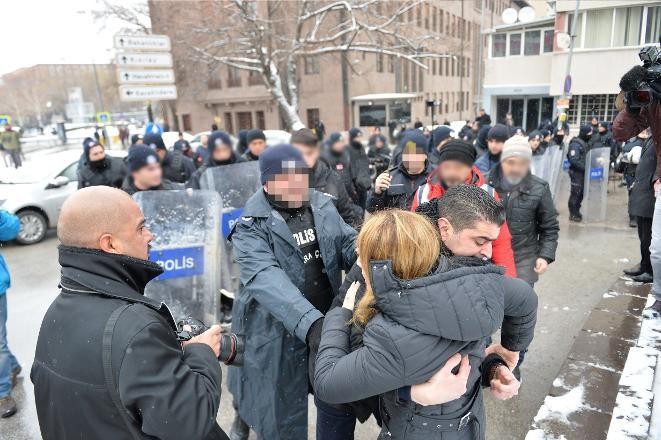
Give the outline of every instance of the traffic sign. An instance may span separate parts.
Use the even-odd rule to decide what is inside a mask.
[[[172,67],[173,63],[171,54],[163,52],[125,52],[116,54],[116,61],[119,66],[130,66],[153,67]]]
[[[138,70],[137,70],[118,69],[118,78],[120,83],[125,84],[171,84],[175,82],[174,71],[171,69]]]
[[[99,124],[108,124],[111,122],[111,118],[110,113],[106,112],[99,112],[97,113],[96,114],[96,119]]]
[[[0,126],[9,125],[11,125],[12,120],[11,116],[7,115],[0,115]]]
[[[571,75],[567,75],[565,78],[564,85],[564,93],[565,95],[569,95],[571,91],[572,79]]]
[[[125,101],[136,101],[159,100],[173,100],[177,99],[177,91],[176,86],[172,85],[152,86],[134,86],[122,85],[119,87],[120,95],[120,100]]]
[[[166,35],[134,35],[118,34],[114,36],[114,47],[118,49],[127,50],[142,50],[165,51],[170,51],[171,49],[170,38]]]

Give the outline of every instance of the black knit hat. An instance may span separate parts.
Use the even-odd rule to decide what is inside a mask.
[[[83,140],[83,147],[84,153],[86,158],[89,159],[89,153],[92,147],[99,146],[101,146],[101,144],[93,138],[89,137],[88,137]]]
[[[260,178],[263,185],[269,180],[273,178],[275,175],[280,174],[286,171],[293,171],[303,173],[310,172],[301,154],[296,148],[289,144],[281,144],[267,149],[259,156]]]
[[[252,141],[260,139],[264,141],[266,141],[266,139],[265,135],[262,130],[257,129],[253,129],[253,130],[248,131],[246,135],[246,144],[249,145]]]
[[[439,163],[444,161],[451,160],[458,161],[467,165],[472,166],[476,158],[476,152],[474,147],[470,144],[464,141],[457,139],[453,139],[441,148],[439,154]]]
[[[147,133],[143,138],[143,143],[153,149],[163,149],[163,150],[167,149],[161,135],[157,133]]]
[[[131,148],[127,157],[127,165],[130,172],[133,172],[138,170],[145,166],[157,163],[159,163],[159,158],[155,151],[151,148],[146,146],[140,145],[136,145]]]
[[[502,124],[497,124],[488,130],[487,136],[487,140],[494,140],[502,142],[505,142],[510,136],[509,128]]]

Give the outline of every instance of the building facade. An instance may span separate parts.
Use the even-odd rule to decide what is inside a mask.
[[[486,63],[484,93],[484,107],[498,123],[504,120],[507,112],[511,112],[515,124],[529,130],[536,128],[541,122],[555,118],[557,99],[564,94],[568,52],[568,35],[571,31],[576,2],[562,0],[555,2],[555,14],[528,22],[497,26],[488,31],[488,58]],[[580,1],[571,67],[571,99],[568,114],[568,124],[575,126],[596,116],[600,120],[612,121],[615,111],[614,102],[619,90],[619,80],[633,65],[640,64],[638,53],[643,45],[658,44],[661,33],[661,2],[640,0],[609,0],[605,1]]]
[[[499,0],[482,0],[452,1],[430,0],[417,5],[400,18],[412,32],[429,36],[434,50],[442,56],[424,60],[426,69],[393,56],[358,52],[334,53],[307,58],[298,66],[300,98],[299,114],[303,122],[310,127],[316,119],[323,121],[328,131],[346,129],[357,125],[386,127],[390,121],[409,124],[419,120],[427,125],[431,123],[432,109],[426,105],[426,101],[434,101],[435,122],[475,118],[475,103],[479,65],[480,24],[490,28],[499,24],[502,11],[509,7],[518,8],[527,4],[523,1]],[[237,25],[226,21],[228,5],[223,2],[149,1],[153,33],[169,35],[172,41],[178,99],[167,116],[168,121],[178,121],[180,129],[193,132],[208,130],[212,122],[233,133],[246,128],[284,128],[277,105],[263,83],[260,75],[224,65],[215,66],[195,56],[196,48],[208,44],[209,33],[195,30]],[[294,8],[298,2],[282,2],[280,8]],[[487,49],[485,41],[482,53],[486,59]]]

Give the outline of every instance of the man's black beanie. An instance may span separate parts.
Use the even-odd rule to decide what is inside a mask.
[[[439,154],[439,163],[444,161],[451,160],[458,161],[470,166],[472,166],[476,158],[476,152],[474,147],[470,144],[464,141],[457,139],[453,139],[441,148]]]

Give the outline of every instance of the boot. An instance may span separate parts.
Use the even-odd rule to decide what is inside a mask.
[[[236,414],[230,430],[230,440],[248,440],[249,434],[249,426],[242,420],[238,414]]]
[[[582,216],[578,215],[571,215],[571,213],[569,218],[570,222],[576,222],[578,223],[582,221]]]
[[[653,275],[649,273],[646,272],[639,275],[631,277],[632,281],[644,283],[652,283],[653,281]]]
[[[0,418],[6,418],[10,417],[17,412],[17,408],[15,400],[10,396],[6,396],[8,397],[0,398]]]
[[[640,275],[644,273],[644,271],[642,270],[640,265],[633,267],[632,268],[623,270],[623,273],[628,276],[636,276]]]

